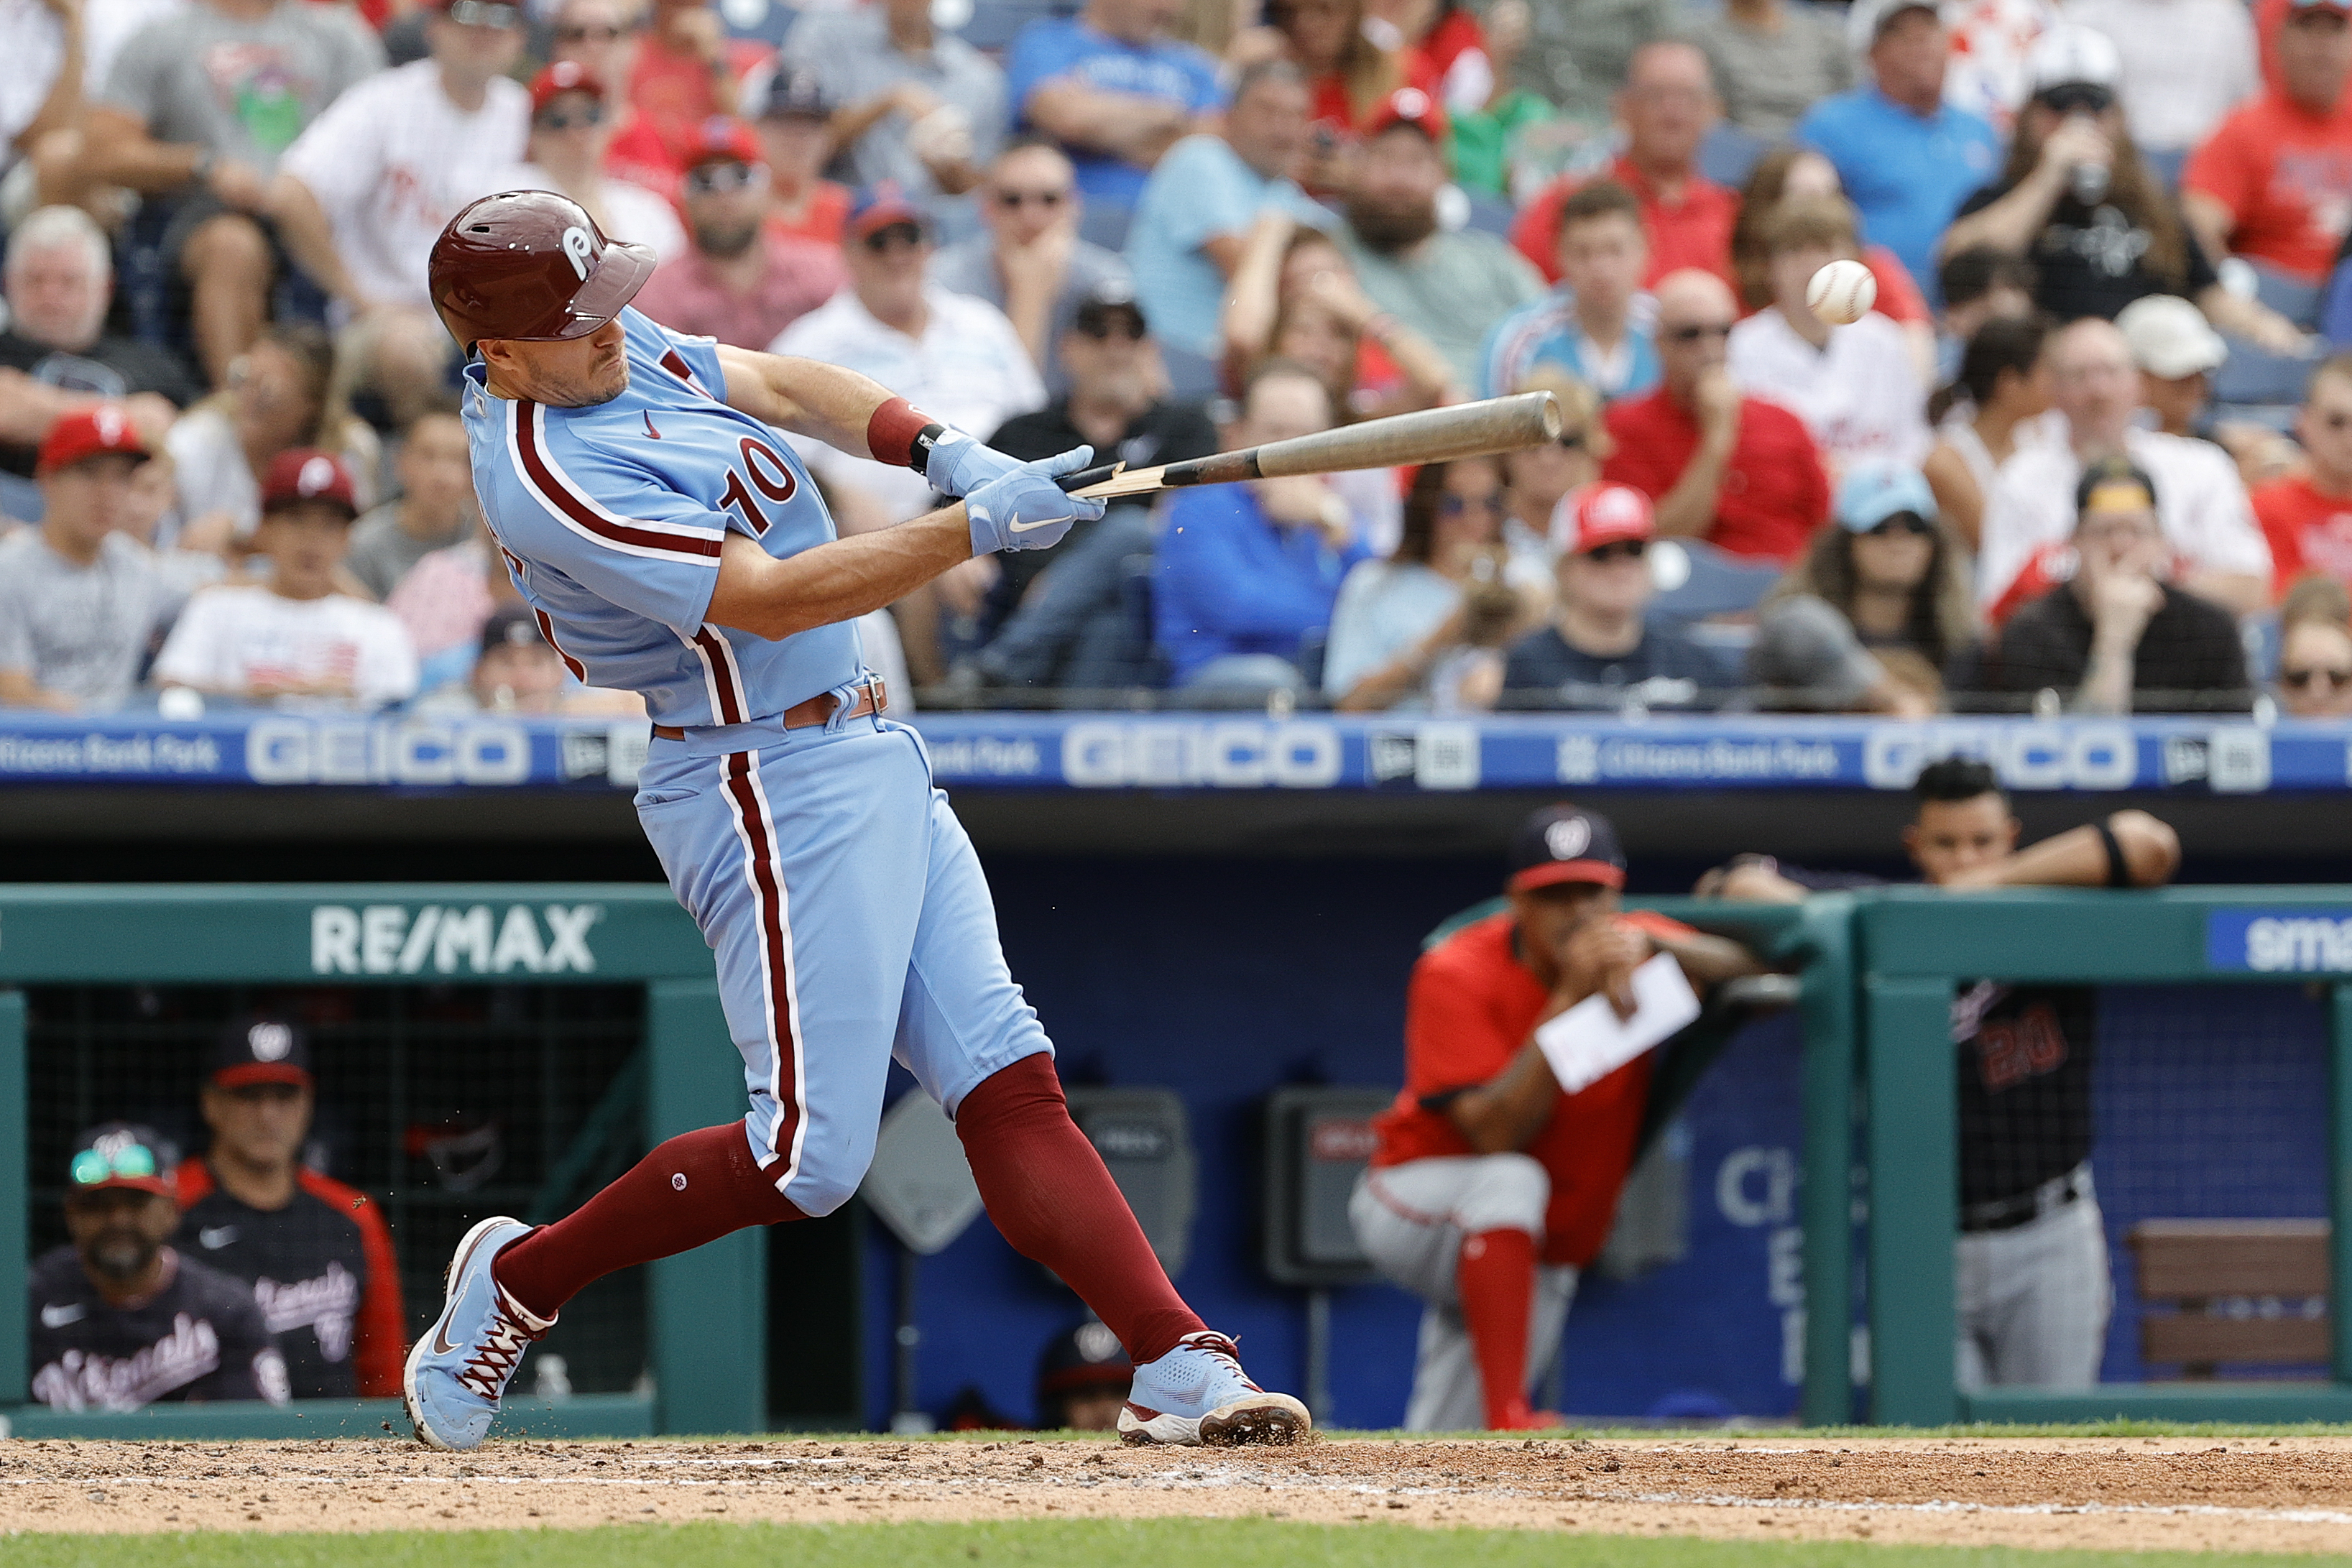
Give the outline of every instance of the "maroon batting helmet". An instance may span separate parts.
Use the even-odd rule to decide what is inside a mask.
[[[563,195],[541,189],[504,192],[473,202],[446,226],[434,246],[429,263],[429,289],[443,323],[468,353],[480,339],[556,341],[587,336],[616,316],[652,274],[657,257],[647,246],[607,240],[585,208]]]

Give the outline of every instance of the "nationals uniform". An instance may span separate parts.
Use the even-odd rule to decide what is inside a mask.
[[[482,512],[542,631],[583,684],[641,692],[656,726],[684,729],[684,739],[653,739],[635,805],[674,889],[715,951],[726,1016],[745,1064],[749,1140],[782,1194],[806,1215],[829,1214],[856,1192],[874,1149],[887,1072],[894,1055],[952,1115],[965,1092],[1009,1063],[1052,1047],[1002,958],[991,900],[974,852],[932,776],[918,734],[877,713],[845,718],[871,679],[854,625],[827,624],[773,641],[706,622],[725,531],[742,533],[779,558],[831,542],[835,526],[801,461],[772,428],[720,401],[726,384],[713,341],[675,335],[632,309],[624,311],[629,385],[610,402],[570,409],[491,396],[480,362],[467,366],[464,415]],[[785,730],[783,710],[828,691],[840,700],[829,722]]]

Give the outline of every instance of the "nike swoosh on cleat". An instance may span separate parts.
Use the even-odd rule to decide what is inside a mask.
[[[434,1336],[434,1350],[436,1354],[449,1354],[460,1348],[446,1339],[446,1325],[457,1302],[454,1299],[445,1306],[445,1311],[436,1325]],[[452,1268],[452,1277],[461,1277],[472,1253],[470,1249],[464,1257],[457,1260]],[[475,1247],[480,1247],[481,1239],[475,1241]]]

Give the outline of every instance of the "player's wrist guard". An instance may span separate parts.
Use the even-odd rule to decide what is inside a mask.
[[[892,397],[878,406],[870,417],[866,437],[870,454],[877,462],[926,471],[933,447],[941,437],[952,434],[945,425],[914,406],[904,397]]]

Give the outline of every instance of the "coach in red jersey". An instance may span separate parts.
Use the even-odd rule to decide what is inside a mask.
[[[216,1269],[247,1282],[285,1354],[292,1393],[298,1398],[380,1397],[399,1394],[405,1347],[397,1266],[381,1209],[364,1194],[303,1166],[300,1156],[315,1109],[309,1043],[299,1026],[270,1016],[234,1021],[219,1037],[200,1107],[213,1137],[208,1153],[177,1167],[174,1193],[183,1211],[179,1237],[184,1250]]]
[[[1650,1091],[1651,1057],[1645,1054],[1572,1095],[1562,1092],[1533,1037],[1536,1026],[1597,994],[1630,1016],[1632,970],[1659,952],[1672,953],[1697,990],[1762,968],[1742,947],[1654,914],[1620,910],[1626,865],[1612,825],[1597,812],[1560,804],[1530,816],[1512,842],[1507,909],[1465,926],[1423,953],[1408,992],[1404,1088],[1375,1124],[1380,1146],[1350,1201],[1357,1237],[1378,1268],[1427,1303],[1405,1425],[1410,1430],[1518,1429],[1559,1425],[1558,1415],[1531,1410],[1527,1390],[1558,1349],[1578,1273],[1600,1252],[1633,1156]]]

